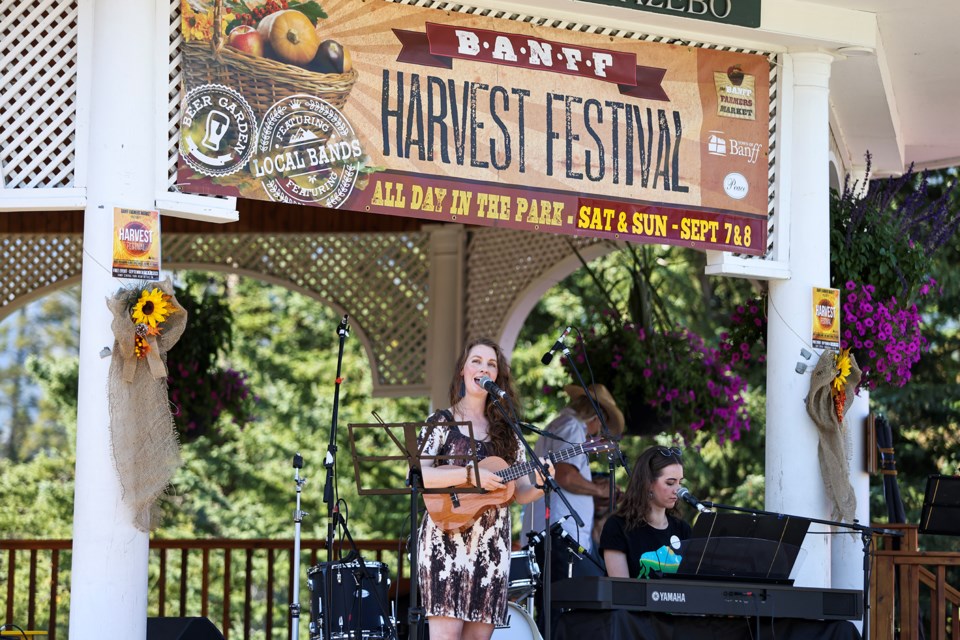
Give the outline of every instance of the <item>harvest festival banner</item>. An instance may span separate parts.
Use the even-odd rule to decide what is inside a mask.
[[[182,0],[185,80],[178,185],[184,192],[225,195],[432,220],[721,250],[762,256],[766,248],[769,63],[763,56],[630,40],[375,0],[288,1]]]

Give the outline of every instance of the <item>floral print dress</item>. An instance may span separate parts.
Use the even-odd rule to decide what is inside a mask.
[[[467,621],[504,624],[506,616],[511,544],[511,517],[509,505],[485,510],[477,521],[461,532],[449,532],[437,527],[429,516],[424,518],[419,532],[418,579],[426,615],[451,617]],[[439,423],[432,430],[425,428],[420,435],[420,444],[426,439],[422,455],[465,455],[469,453],[471,441],[456,428],[447,427],[441,423],[453,421],[450,411],[439,411],[428,417],[427,422]],[[432,460],[433,465],[451,464],[464,465],[464,460]],[[485,442],[478,442],[477,459],[487,457]],[[525,461],[524,450],[518,441],[517,464]]]

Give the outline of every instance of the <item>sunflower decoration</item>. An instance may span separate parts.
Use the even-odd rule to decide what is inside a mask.
[[[174,311],[173,307],[169,302],[171,296],[164,294],[158,287],[151,290],[143,290],[137,301],[134,305],[131,313],[133,320],[139,324],[144,324],[156,329],[160,323],[164,322]]]
[[[842,424],[847,393],[846,390],[847,383],[851,373],[852,365],[849,349],[844,349],[834,355],[834,366],[835,376],[831,384],[831,394],[833,401],[834,410],[838,423]]]
[[[170,279],[157,282],[144,282],[122,287],[105,300],[112,317],[110,328],[114,337],[108,379],[111,448],[115,467],[122,489],[122,500],[129,508],[138,529],[148,531],[157,525],[156,502],[165,490],[181,460],[168,390],[167,354],[184,333],[189,314],[177,300]]]
[[[135,324],[134,351],[137,359],[145,359],[151,351],[151,337],[159,336],[161,331],[160,325],[167,320],[175,310],[170,302],[171,296],[166,294],[158,288],[143,290],[131,310],[131,316]]]

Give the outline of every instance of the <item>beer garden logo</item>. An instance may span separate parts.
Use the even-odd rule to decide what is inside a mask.
[[[216,84],[208,84],[193,88],[188,92],[184,103],[181,133],[180,154],[189,166],[200,174],[214,177],[231,175],[246,166],[252,156],[256,142],[256,121],[254,112],[246,100],[232,88]]]

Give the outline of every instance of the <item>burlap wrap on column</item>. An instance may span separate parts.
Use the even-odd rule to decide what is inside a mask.
[[[135,527],[147,532],[156,526],[157,519],[150,517],[158,498],[163,494],[180,462],[179,444],[168,398],[166,362],[166,352],[179,340],[186,326],[187,314],[176,300],[171,282],[166,280],[148,286],[158,288],[170,297],[168,304],[175,310],[162,324],[161,335],[149,338],[150,351],[145,361],[137,360],[134,350],[136,326],[131,316],[131,291],[123,288],[106,302],[113,315],[111,327],[115,337],[108,381],[108,392],[111,440],[114,459],[122,489],[122,500],[132,510]]]
[[[812,374],[810,393],[807,398],[806,409],[819,431],[818,457],[826,493],[833,506],[833,519],[852,523],[856,516],[856,496],[849,479],[849,467],[843,430],[847,428],[845,416],[842,424],[838,424],[830,388],[837,374],[834,353],[826,350],[821,356]],[[844,417],[854,399],[854,392],[861,377],[861,371],[851,353],[851,371],[845,383],[846,396],[844,404]]]

